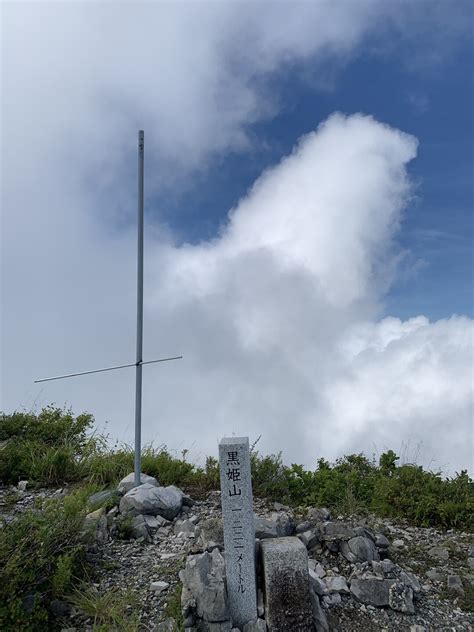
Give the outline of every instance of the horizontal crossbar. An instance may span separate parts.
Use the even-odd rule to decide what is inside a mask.
[[[55,380],[84,375],[108,371],[125,368],[142,365],[148,364],[168,361],[182,359],[184,356],[175,356],[177,357],[172,357],[148,361],[115,366],[94,370],[87,371],[64,375],[39,379],[34,381],[34,383],[37,383]]]

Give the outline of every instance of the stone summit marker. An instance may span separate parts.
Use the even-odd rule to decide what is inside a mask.
[[[234,626],[243,627],[247,622],[257,620],[255,554],[255,534],[253,508],[253,499],[251,483],[249,438],[230,437],[222,439],[219,446],[221,497],[223,520],[227,588],[230,612]]]

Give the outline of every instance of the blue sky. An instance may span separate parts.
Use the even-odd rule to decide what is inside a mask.
[[[215,237],[228,212],[248,190],[264,169],[274,164],[291,151],[297,138],[313,130],[334,111],[346,113],[360,112],[373,115],[376,119],[414,135],[420,142],[417,158],[409,167],[417,186],[416,197],[407,209],[398,239],[402,248],[410,252],[405,275],[398,279],[386,298],[385,313],[404,319],[417,314],[425,314],[432,320],[449,317],[453,313],[473,316],[473,112],[472,39],[463,38],[435,68],[426,61],[411,64],[405,53],[383,56],[366,51],[343,67],[332,71],[329,79],[323,83],[319,78],[321,67],[315,62],[295,65],[274,76],[267,87],[281,104],[282,110],[269,120],[247,126],[253,145],[245,154],[232,152],[211,163],[210,168],[203,171],[186,194],[176,197],[176,192],[159,200],[162,215],[180,241],[194,243]],[[148,212],[153,214],[155,201],[150,199]]]

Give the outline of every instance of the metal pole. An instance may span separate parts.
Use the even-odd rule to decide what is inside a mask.
[[[135,448],[134,481],[135,485],[140,485],[141,465],[141,419],[142,397],[142,372],[143,322],[143,279],[144,237],[144,131],[140,130],[138,134],[138,237],[137,260],[137,324],[136,359],[136,387],[135,410]]]

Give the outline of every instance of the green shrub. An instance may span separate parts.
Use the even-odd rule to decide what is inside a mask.
[[[91,488],[85,488],[62,499],[46,501],[40,511],[36,509],[26,512],[2,529],[2,536],[0,540],[0,630],[50,630],[50,616],[48,610],[48,604],[51,598],[66,594],[70,588],[74,576],[80,575],[84,568],[82,564],[84,548],[80,542],[79,535],[86,511],[87,498],[91,492]],[[25,609],[25,600],[32,601],[34,597],[34,607]]]
[[[71,412],[50,406],[43,409],[39,414],[16,412],[9,415],[0,413],[0,440],[2,444],[0,451],[0,482],[16,484],[22,478],[45,485],[53,485],[65,481],[71,481],[80,479],[80,462],[90,448],[91,439],[87,434],[93,423],[93,416],[85,414],[74,417]]]

